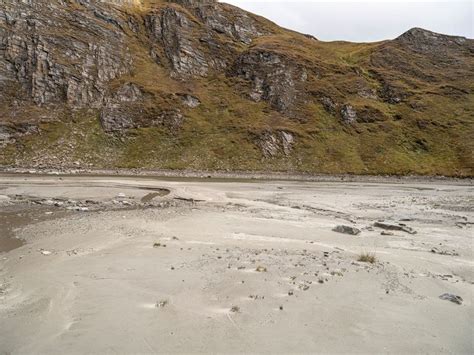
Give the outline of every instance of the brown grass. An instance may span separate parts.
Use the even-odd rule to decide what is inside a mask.
[[[374,264],[377,260],[377,259],[374,253],[363,253],[359,255],[357,261],[362,262]]]

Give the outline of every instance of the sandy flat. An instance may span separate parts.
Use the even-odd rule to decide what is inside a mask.
[[[0,254],[0,353],[418,353],[473,353],[473,237],[472,233],[474,193],[472,183],[429,182],[380,183],[358,182],[210,181],[112,177],[17,177],[0,175],[0,245],[11,246],[11,237],[23,239],[24,245]],[[372,226],[378,221],[412,228],[416,234],[395,230],[392,235],[382,235],[383,229]],[[360,235],[341,234],[331,230],[339,224],[361,229]],[[461,305],[439,298],[444,292],[460,296],[463,300]],[[361,253],[373,253],[377,260],[374,264],[356,261]]]

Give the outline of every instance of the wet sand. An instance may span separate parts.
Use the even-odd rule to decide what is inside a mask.
[[[14,237],[24,240],[24,244],[11,245],[0,253],[0,353],[276,353],[473,353],[472,330],[472,293],[474,285],[472,245],[472,233],[474,192],[471,181],[350,182],[161,180],[152,178],[27,176],[3,175],[0,179],[0,246]],[[373,225],[381,221],[394,226],[412,228],[417,234],[378,228]],[[362,231],[357,235],[341,234],[331,230],[338,225],[354,227]],[[438,298],[445,292],[463,297],[462,305]],[[374,264],[357,261],[361,253],[374,254],[377,260]]]
[[[18,217],[16,213],[12,213],[0,212],[0,225],[1,229],[0,238],[0,253],[10,251],[14,249],[18,248],[23,245],[23,241],[15,237],[13,229],[14,230],[16,226],[21,226],[27,223],[21,223],[21,221],[18,221]]]

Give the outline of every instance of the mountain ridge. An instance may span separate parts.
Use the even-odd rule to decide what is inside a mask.
[[[0,164],[7,166],[74,166],[187,169],[287,171],[316,173],[421,174],[473,176],[471,137],[473,133],[473,67],[474,41],[462,37],[442,35],[416,27],[392,40],[371,43],[323,42],[307,35],[283,29],[270,21],[227,4],[192,0],[156,1],[146,7],[120,6],[85,0],[62,1],[57,4],[24,3],[8,0],[0,9],[0,141]]]

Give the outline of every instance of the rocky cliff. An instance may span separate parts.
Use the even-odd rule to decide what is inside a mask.
[[[448,36],[414,28],[393,41],[365,44],[319,41],[313,37],[282,29],[269,21],[229,5],[210,0],[138,1],[103,1],[81,0],[37,1],[4,0],[0,6],[0,165],[27,166],[140,167],[149,168],[241,170],[279,170],[305,172],[473,175],[472,145],[474,114],[474,40]]]

